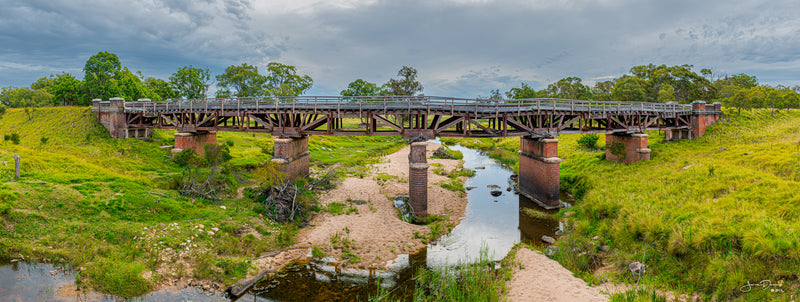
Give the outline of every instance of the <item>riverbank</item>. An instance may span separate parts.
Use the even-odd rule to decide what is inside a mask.
[[[557,217],[568,220],[566,234],[555,243],[563,253],[554,258],[576,275],[593,284],[600,282],[600,272],[611,282],[630,283],[635,279],[628,270],[628,264],[638,261],[648,266],[641,283],[663,291],[700,296],[707,299],[785,300],[800,288],[795,274],[800,268],[800,221],[796,218],[800,212],[800,197],[795,190],[800,186],[800,110],[756,110],[739,112],[725,109],[726,120],[708,128],[704,136],[696,140],[665,142],[660,132],[649,132],[650,161],[626,165],[603,160],[603,139],[595,150],[578,147],[579,135],[560,135],[559,140],[559,156],[565,160],[561,165],[562,191],[574,194],[577,200],[571,209],[563,209]],[[512,156],[519,148],[519,138],[452,140],[465,145],[485,150],[492,156],[514,167],[517,159]],[[767,279],[781,291],[741,291],[742,286]],[[593,271],[594,259],[599,259],[605,267],[602,271]],[[607,245],[608,251],[600,250]]]

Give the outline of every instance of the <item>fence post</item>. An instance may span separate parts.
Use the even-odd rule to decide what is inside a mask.
[[[16,154],[14,154],[15,168],[15,180],[19,180],[20,176],[20,162],[21,158]]]

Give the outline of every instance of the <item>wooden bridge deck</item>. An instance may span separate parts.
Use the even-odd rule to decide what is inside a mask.
[[[609,102],[555,99],[496,100],[431,97],[347,97],[301,96],[290,97],[177,100],[159,102],[141,101],[124,103],[125,120],[128,129],[176,129],[183,132],[212,131],[232,131],[267,132],[286,137],[299,137],[307,135],[400,135],[407,138],[445,136],[470,137],[537,136],[552,136],[562,133],[609,132],[641,133],[646,130],[687,129],[691,127],[690,121],[693,114],[700,114],[689,105],[635,102]],[[361,118],[363,127],[358,129],[344,128],[342,119]],[[108,102],[101,102],[100,106],[108,106]],[[716,111],[713,107],[702,111]]]

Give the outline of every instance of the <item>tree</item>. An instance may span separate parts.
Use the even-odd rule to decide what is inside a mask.
[[[191,66],[184,66],[170,76],[170,83],[175,91],[177,91],[179,97],[183,97],[189,99],[196,99],[205,98],[211,79],[209,68],[203,69],[195,67]]]
[[[66,105],[87,105],[90,103],[91,99],[83,93],[83,83],[71,75],[65,72],[57,74],[49,91],[53,96],[53,101],[55,104]]]
[[[275,62],[271,62],[267,66],[268,73],[266,77],[265,90],[265,95],[278,96],[295,96],[300,95],[312,87],[313,81],[310,76],[306,75],[301,76],[297,74],[296,67]]]
[[[592,90],[587,86],[582,84],[580,78],[576,77],[568,77],[549,85],[546,90],[549,95],[553,97],[568,99],[574,99],[587,100],[592,98]]]
[[[217,97],[221,97],[230,96],[232,90],[232,94],[237,97],[253,97],[263,95],[265,90],[264,85],[267,81],[266,77],[258,73],[258,68],[243,62],[241,66],[233,65],[226,68],[224,73],[216,76],[217,83],[222,89],[217,92]]]
[[[119,96],[124,97],[126,101],[137,101],[138,99],[145,98],[154,99],[158,100],[158,95],[153,92],[141,81],[140,77],[133,73],[126,67],[117,75],[118,79],[117,81],[120,92]]]
[[[615,86],[615,82],[610,80],[606,80],[608,81],[596,82],[596,83],[592,90],[593,90],[594,99],[602,101],[612,101],[612,93]]]
[[[103,51],[89,58],[85,64],[84,69],[84,82],[86,91],[89,98],[97,98],[106,99],[118,96],[120,92],[115,79],[121,70],[121,64],[118,58],[115,54]]]
[[[412,96],[418,93],[423,91],[423,87],[419,81],[417,81],[417,70],[411,67],[404,66],[397,72],[398,79],[391,79],[385,84],[391,91],[393,95],[404,96]]]
[[[661,103],[674,102],[676,101],[675,92],[674,88],[670,85],[668,84],[664,84],[659,91],[657,99],[657,102]]]
[[[490,92],[488,96],[484,97],[479,96],[478,98],[488,99],[493,100],[498,100],[503,99],[503,97],[499,90],[500,89],[492,89],[494,90],[490,90]]]
[[[173,89],[169,82],[162,79],[149,77],[144,80],[144,85],[159,98],[153,97],[154,101],[170,99],[177,98],[179,95],[177,91]]]
[[[348,84],[348,88],[340,92],[340,96],[372,96],[381,95],[383,91],[380,87],[373,83],[368,82],[362,79],[358,79]]]
[[[627,101],[640,102],[645,101],[647,97],[645,88],[643,86],[645,85],[645,81],[637,77],[624,76],[618,79],[613,91],[612,94],[613,99],[620,101]]]
[[[522,82],[519,87],[515,87],[506,92],[506,96],[510,99],[525,99],[534,98],[538,97],[537,92],[526,83]]]

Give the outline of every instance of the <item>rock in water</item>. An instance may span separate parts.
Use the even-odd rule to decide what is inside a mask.
[[[541,238],[542,241],[549,244],[553,244],[557,241],[554,238],[546,235],[543,235]]]
[[[496,197],[502,195],[502,191],[498,190],[493,190],[489,193],[491,193],[491,195]]]

